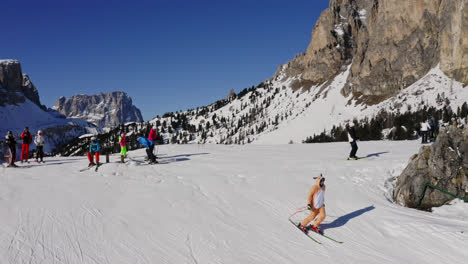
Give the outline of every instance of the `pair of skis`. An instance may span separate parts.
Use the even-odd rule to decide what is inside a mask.
[[[311,235],[311,233],[314,233],[326,238],[336,243],[341,244],[344,242],[340,241],[339,241],[331,237],[321,233],[319,233],[313,230],[309,230],[309,232],[305,232],[297,226],[299,225],[290,219],[298,213],[308,210],[307,209],[306,207],[302,207],[304,208],[299,208],[298,210],[287,219],[297,228],[308,237],[315,242],[319,244],[323,244],[322,243]]]
[[[99,167],[103,164],[98,162],[97,161],[96,165],[89,166],[86,168],[80,169],[79,171],[81,172],[92,169],[93,167],[96,173],[97,172]]]

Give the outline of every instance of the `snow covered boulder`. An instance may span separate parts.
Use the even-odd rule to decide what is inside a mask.
[[[441,190],[457,195],[468,200],[468,128],[462,129],[451,126],[446,128],[441,129],[436,141],[432,146],[422,146],[417,154],[411,157],[408,165],[399,177],[395,187],[393,196],[395,201],[400,205],[415,208],[428,209],[435,206],[440,206],[452,200],[454,197],[445,193]],[[427,188],[425,195],[419,207],[418,205],[421,194],[426,184],[429,184],[439,189],[431,188]]]

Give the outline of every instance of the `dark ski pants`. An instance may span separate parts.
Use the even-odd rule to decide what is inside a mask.
[[[151,160],[153,162],[157,161],[156,160],[156,158],[153,153],[154,147],[155,145],[154,144],[148,148],[146,148],[147,155],[149,160]]]
[[[427,143],[428,135],[428,131],[421,131],[422,141],[421,143]]]
[[[22,144],[21,160],[28,160],[29,156],[29,144]]]
[[[358,148],[356,141],[352,141],[354,142],[350,142],[352,150],[351,148],[351,151],[349,157],[352,158],[356,158],[356,155]]]
[[[40,158],[40,161],[43,161],[44,154],[43,150],[43,146],[37,146],[36,160],[39,160]]]

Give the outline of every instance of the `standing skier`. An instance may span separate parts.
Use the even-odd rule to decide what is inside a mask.
[[[42,131],[40,130],[38,130],[37,134],[34,140],[34,142],[36,145],[36,162],[43,162],[44,152],[43,150],[45,142],[44,138],[42,135]]]
[[[357,160],[358,159],[359,159],[356,155],[358,148],[356,141],[358,139],[354,128],[354,123],[352,122],[348,122],[350,123],[346,125],[346,129],[348,138],[348,142],[350,143],[351,147],[352,148],[348,158],[348,160],[353,159]]]
[[[9,131],[5,138],[5,143],[8,147],[10,152],[9,167],[17,167],[16,163],[15,165],[16,157],[16,140],[14,136],[12,131]]]
[[[429,141],[431,142],[435,141],[435,137],[436,123],[434,117],[431,117],[428,122],[429,124],[430,131],[429,134]]]
[[[89,162],[89,167],[96,165],[97,163],[99,166],[100,143],[96,141],[96,137],[92,136],[91,141],[89,148],[89,152],[87,154],[88,159],[90,163]],[[94,162],[94,155],[96,158],[96,164]]]
[[[311,229],[316,232],[323,234],[323,232],[319,227],[320,223],[324,220],[326,216],[324,200],[325,190],[326,188],[324,182],[325,178],[321,175],[313,178],[316,179],[316,184],[312,186],[308,194],[307,199],[307,205],[311,215],[306,218],[300,223],[298,225],[299,228],[306,233]],[[307,225],[315,219],[313,225]]]
[[[25,127],[24,131],[21,135],[21,139],[23,140],[21,156],[21,163],[23,163],[24,159],[27,163],[28,162],[29,156],[29,145],[31,144],[32,140],[32,136],[30,132],[28,127]]]
[[[153,126],[150,130],[148,137],[148,139],[152,141],[154,145],[156,145],[157,133],[157,127],[158,126],[154,125]],[[157,158],[156,155],[154,155],[154,152],[153,154],[155,158],[155,159]]]
[[[157,163],[156,158],[153,153],[154,145],[153,141],[141,136],[138,136],[137,139],[137,145],[142,145],[146,147],[146,151],[149,161],[150,159],[150,164]]]
[[[428,132],[430,129],[429,123],[426,120],[421,123],[421,130],[420,128],[422,140],[421,143],[423,144],[427,143],[428,136]]]
[[[119,142],[121,149],[120,156],[121,154],[121,163],[123,163],[125,162],[124,159],[126,157],[127,151],[126,145],[127,141],[124,133],[123,132],[119,138]]]

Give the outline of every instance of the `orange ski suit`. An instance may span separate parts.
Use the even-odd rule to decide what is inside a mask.
[[[320,224],[325,218],[326,216],[325,207],[324,203],[320,208],[316,208],[314,207],[315,203],[315,199],[317,194],[321,190],[325,191],[325,185],[322,187],[319,186],[321,177],[318,177],[315,185],[313,185],[309,192],[307,199],[307,205],[311,205],[310,216],[304,219],[301,223],[302,226],[306,226],[313,220],[317,217],[317,218],[314,222],[313,226],[318,227]],[[319,215],[318,217],[316,216]]]

